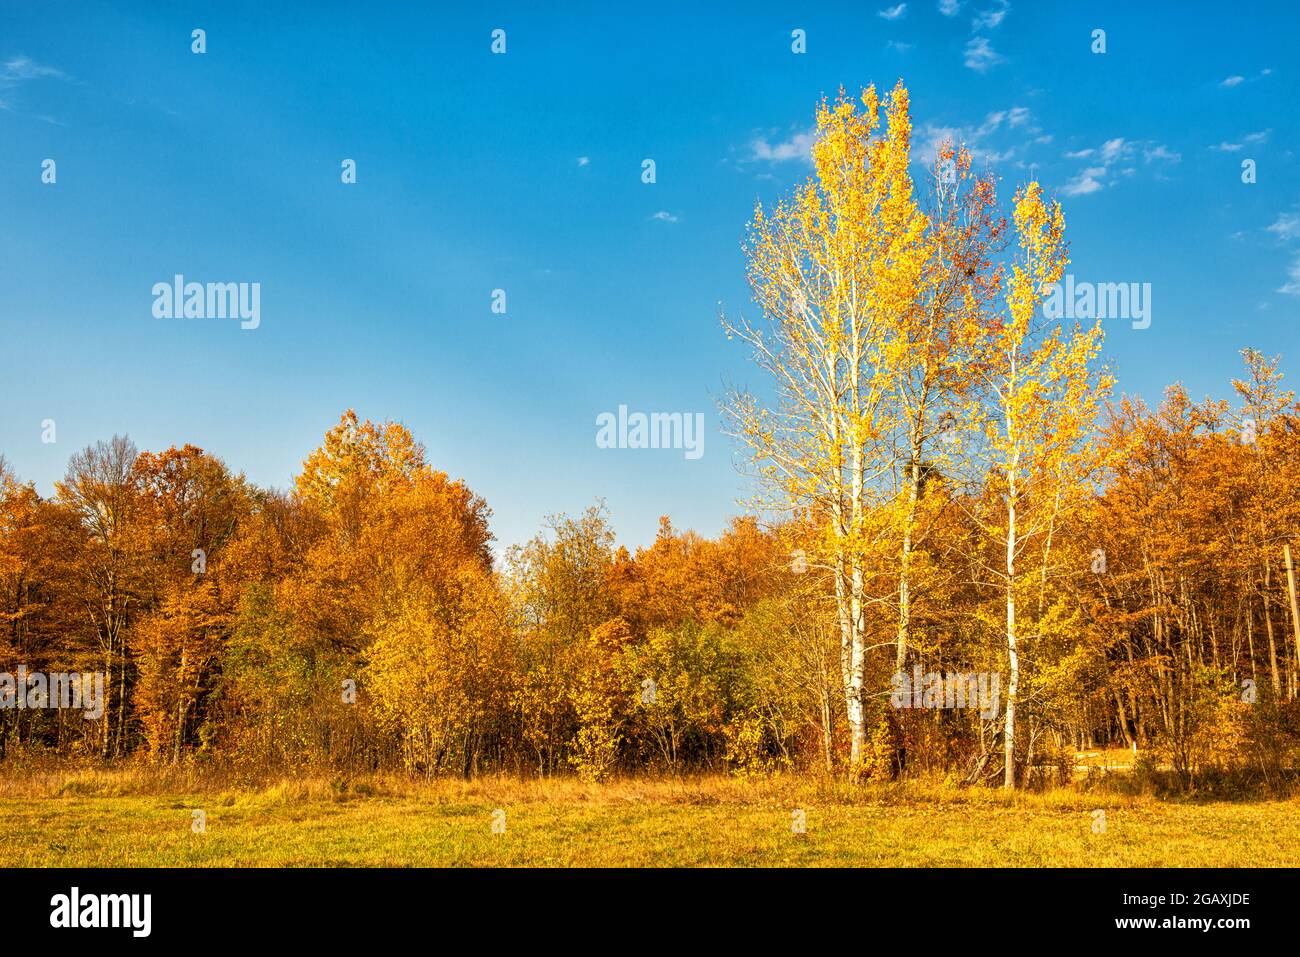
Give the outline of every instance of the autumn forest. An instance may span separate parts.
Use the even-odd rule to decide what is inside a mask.
[[[286,490],[256,487],[216,450],[185,444],[150,452],[117,435],[75,453],[50,496],[0,462],[0,672],[103,674],[103,714],[17,704],[20,690],[0,688],[0,763],[10,767],[40,758],[466,777],[495,773],[601,781],[635,775],[823,775],[856,784],[932,777],[950,785],[1041,790],[1071,782],[1080,751],[1121,749],[1167,789],[1289,790],[1300,749],[1300,638],[1294,561],[1300,557],[1300,404],[1284,384],[1282,359],[1245,348],[1220,397],[1197,400],[1173,382],[1157,406],[1116,391],[1101,326],[1046,318],[1042,305],[1069,265],[1065,212],[1032,180],[1004,196],[961,143],[949,143],[926,176],[916,176],[907,90],[902,86],[821,103],[810,179],[775,206],[756,207],[743,248],[755,308],[722,315],[723,332],[752,357],[759,387],[728,392],[718,413],[747,467],[742,514],[713,539],[663,520],[653,545],[621,547],[604,504],[550,519],[531,542],[496,550],[489,502],[439,468],[404,425],[343,412]],[[954,706],[941,690],[899,700],[899,679],[931,674],[996,676],[994,709]]]

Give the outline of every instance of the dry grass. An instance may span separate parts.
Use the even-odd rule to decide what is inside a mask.
[[[1040,793],[951,788],[934,781],[848,788],[843,782],[786,776],[750,780],[726,776],[624,780],[596,786],[570,778],[485,777],[469,781],[378,775],[354,778],[302,777],[268,780],[193,768],[91,768],[57,765],[0,776],[0,865],[9,866],[710,866],[1293,866],[1300,861],[1300,800],[1241,802],[1171,802],[1075,787]],[[794,834],[791,815],[798,808],[806,814],[807,834]],[[492,815],[499,808],[506,813],[506,834],[492,834]],[[1106,833],[1092,833],[1094,809],[1106,810]],[[206,833],[191,832],[192,811],[206,813]]]

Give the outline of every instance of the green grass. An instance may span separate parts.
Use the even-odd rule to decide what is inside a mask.
[[[536,781],[497,779],[419,782],[383,777],[345,785],[319,780],[285,782],[265,787],[204,788],[193,776],[148,783],[129,773],[89,772],[0,785],[0,865],[7,866],[654,866],[1293,866],[1300,862],[1300,800],[1237,802],[1166,802],[1065,789],[1041,795],[903,785],[861,788],[784,778],[750,781],[719,777],[587,785],[572,780]],[[1106,809],[1106,833],[1092,833],[1092,809]],[[807,834],[792,834],[792,810],[806,812]],[[191,832],[192,810],[205,810],[207,833]],[[492,811],[506,811],[506,833],[492,834]]]

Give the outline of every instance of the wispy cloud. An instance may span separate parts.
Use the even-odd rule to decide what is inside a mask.
[[[1208,147],[1212,152],[1238,152],[1246,145],[1257,145],[1267,142],[1272,132],[1272,128],[1247,134],[1238,141],[1223,141]]]
[[[1105,141],[1099,148],[1091,148],[1065,153],[1067,159],[1094,159],[1094,163],[1079,170],[1061,189],[1065,196],[1080,196],[1089,195],[1103,190],[1111,179],[1112,169],[1117,162],[1127,157],[1133,148],[1121,136]]]
[[[1125,154],[1126,143],[1122,137],[1117,137],[1106,141],[1102,146],[1100,151],[1101,159],[1108,164]]]
[[[1291,240],[1300,239],[1300,215],[1293,213],[1282,213],[1274,223],[1267,227],[1267,231],[1284,240]]]
[[[1103,181],[1108,172],[1107,167],[1101,166],[1099,167],[1089,167],[1082,170],[1062,187],[1062,192],[1068,196],[1078,196],[1090,194],[1104,189]]]
[[[928,168],[932,166],[940,148],[946,143],[965,145],[977,164],[990,165],[1007,160],[1016,154],[1016,146],[1008,146],[1000,151],[988,144],[988,139],[1013,130],[1036,138],[1033,143],[1041,140],[1039,128],[1030,126],[1032,115],[1027,107],[1015,106],[1008,109],[989,112],[978,125],[951,126],[924,124],[917,130],[918,161]]]
[[[23,55],[18,55],[0,64],[0,110],[16,113],[15,99],[4,94],[17,91],[23,85],[33,81],[48,80],[71,81],[71,77],[59,69],[38,63]],[[59,121],[51,117],[41,115],[33,117],[48,123],[60,125]]]
[[[1231,75],[1223,79],[1218,85],[1223,88],[1231,89],[1246,83],[1252,83],[1262,79],[1272,74],[1272,68],[1263,68],[1256,74],[1248,78],[1243,75]]]
[[[1010,0],[999,0],[994,6],[978,12],[972,21],[972,30],[976,31],[997,28],[1007,16],[1011,9]]]
[[[1297,254],[1293,259],[1287,270],[1288,281],[1276,290],[1280,293],[1291,295],[1300,295],[1300,254]]]
[[[1149,163],[1158,162],[1177,163],[1181,162],[1181,154],[1170,150],[1164,144],[1160,144],[1153,147],[1144,148],[1143,155],[1145,162]]]
[[[590,162],[590,158],[587,156],[581,156],[577,158],[577,166],[582,167],[588,166]]]
[[[938,5],[938,10],[943,16],[950,17],[954,17],[958,14],[961,5],[960,0],[939,0]]]
[[[1157,179],[1164,178],[1159,167],[1167,167],[1181,162],[1182,156],[1162,143],[1151,141],[1131,141],[1121,136],[1105,140],[1099,147],[1064,152],[1064,158],[1072,160],[1089,160],[1089,164],[1078,170],[1061,188],[1064,195],[1081,196],[1099,192],[1114,182],[1115,175],[1135,176],[1138,170],[1132,161],[1139,150],[1145,164],[1156,164],[1154,175]]]
[[[813,130],[794,132],[788,139],[773,142],[763,136],[755,137],[751,143],[751,159],[756,161],[771,162],[787,162],[793,160],[802,160],[811,162],[811,149],[816,137]]]
[[[964,65],[968,68],[980,73],[986,72],[991,68],[1005,61],[1005,58],[996,52],[987,38],[981,37],[974,37],[967,43],[964,54]]]
[[[667,211],[662,210],[653,214],[649,220],[672,224],[679,222],[679,217]]]
[[[894,21],[902,18],[906,15],[907,3],[900,3],[895,6],[881,9],[876,16],[889,21]]]
[[[1300,214],[1293,212],[1285,212],[1278,215],[1277,219],[1266,228],[1280,243],[1292,243],[1300,239]],[[1291,253],[1291,261],[1287,268],[1287,279],[1276,291],[1282,294],[1300,296],[1300,250],[1293,249]]]
[[[900,53],[905,53],[912,49],[914,45],[910,43],[892,40],[886,42],[886,49],[891,49]]]
[[[42,79],[53,79],[66,80],[70,78],[64,72],[55,68],[37,63],[26,56],[20,55],[9,60],[0,67],[0,83],[14,83],[31,80]]]

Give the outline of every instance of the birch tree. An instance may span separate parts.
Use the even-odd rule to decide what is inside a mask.
[[[1294,403],[1295,394],[1281,387],[1280,357],[1268,358],[1256,349],[1241,349],[1241,355],[1247,366],[1248,378],[1232,380],[1232,385],[1243,406],[1239,428],[1241,443],[1252,452],[1253,472],[1250,488],[1250,507],[1256,531],[1252,544],[1257,555],[1256,566],[1262,565],[1262,571],[1252,583],[1261,600],[1268,644],[1271,682],[1274,696],[1281,699],[1283,690],[1273,615],[1277,579],[1274,572],[1274,557],[1281,552],[1276,542],[1282,538],[1276,526],[1277,503],[1282,496],[1278,487],[1280,476],[1274,451],[1278,444],[1277,423],[1281,414]]]
[[[870,86],[857,104],[843,94],[818,108],[812,178],[769,211],[757,206],[746,246],[749,278],[763,321],[722,320],[728,334],[749,344],[757,365],[771,377],[776,397],[770,407],[748,392],[732,391],[725,406],[732,434],[751,450],[760,481],[759,505],[802,512],[816,530],[810,565],[831,579],[840,634],[841,673],[850,739],[850,773],[858,774],[867,745],[865,672],[868,648],[868,608],[883,601],[868,584],[868,557],[888,539],[874,507],[893,466],[889,440],[894,428],[887,346],[889,331],[913,305],[917,286],[931,254],[926,236],[927,220],[914,198],[909,166],[911,126],[907,91],[900,83],[883,101]]]
[[[922,273],[913,289],[910,308],[889,312],[885,357],[890,373],[894,460],[891,521],[896,550],[897,624],[895,639],[895,671],[905,671],[917,602],[927,570],[916,565],[938,521],[943,499],[923,496],[927,480],[935,475],[955,471],[962,454],[968,416],[966,408],[973,393],[972,364],[980,329],[997,290],[991,256],[1000,241],[1001,224],[994,216],[996,198],[991,175],[975,175],[969,149],[946,141],[935,154]]]
[[[1087,498],[1093,453],[1087,441],[1111,380],[1094,368],[1103,337],[1099,322],[1089,330],[1047,324],[1040,316],[1040,305],[1069,262],[1064,238],[1064,219],[1059,203],[1047,204],[1036,181],[1018,191],[1013,214],[1018,246],[1007,283],[1004,317],[988,326],[978,366],[984,387],[982,462],[987,482],[974,510],[975,521],[987,538],[998,543],[999,560],[981,563],[1001,591],[1008,670],[1004,724],[1004,788],[1015,788],[1016,725],[1022,654],[1033,639],[1017,599],[1041,587],[1053,573],[1051,546],[1062,522]]]

